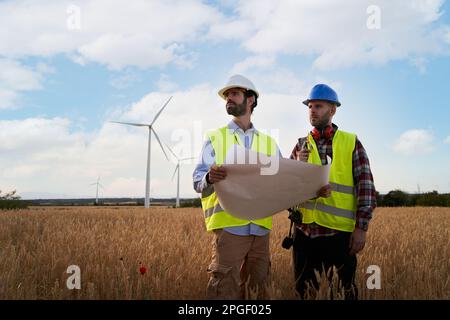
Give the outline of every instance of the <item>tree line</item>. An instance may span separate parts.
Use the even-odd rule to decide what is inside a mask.
[[[436,191],[416,194],[411,194],[398,189],[387,192],[389,193],[383,195],[378,192],[376,193],[377,203],[377,207],[394,207],[405,206],[409,207],[418,206],[429,206],[450,207],[450,193],[440,194]],[[16,190],[2,194],[0,189],[0,210],[5,209],[7,210],[12,209],[22,209],[27,208],[31,201],[21,200],[20,196],[16,196]],[[201,202],[200,198],[196,198],[192,199],[182,199],[179,207],[201,207]]]
[[[28,207],[27,201],[21,200],[20,196],[16,196],[16,190],[2,194],[2,192],[0,189],[0,210],[3,209],[23,209]]]
[[[398,189],[390,191],[386,195],[382,195],[377,192],[377,207],[391,207],[406,206],[410,207],[417,206],[429,206],[450,207],[450,193],[440,194],[436,191],[415,194],[411,194]]]

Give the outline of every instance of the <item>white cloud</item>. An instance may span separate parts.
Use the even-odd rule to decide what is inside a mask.
[[[40,118],[28,118],[30,119],[18,120],[5,120],[1,121],[0,142],[1,140],[0,149],[3,152],[7,152],[12,150],[16,151],[39,150],[46,149],[48,142],[52,145],[62,146],[74,141],[65,140],[69,135],[67,129],[70,123],[69,119],[57,118],[50,119]]]
[[[56,73],[56,69],[53,67],[47,64],[42,62],[38,62],[35,68],[35,69],[38,73],[42,75],[45,74],[52,74]]]
[[[162,46],[154,41],[153,35],[147,34],[130,35],[115,34],[106,34],[101,36],[93,42],[81,46],[77,51],[88,60],[106,64],[113,69],[121,69],[129,64],[146,68],[155,66],[164,65],[175,59],[176,53],[174,52],[175,46],[173,45]]]
[[[223,18],[215,22],[211,27],[207,35],[208,40],[216,42],[220,42],[224,40],[244,40],[252,35],[250,34],[254,29],[251,22],[247,21],[237,18],[227,18],[223,17]]]
[[[14,58],[28,56],[49,56],[65,52],[73,60],[79,63],[97,62],[113,69],[120,69],[130,65],[145,68],[164,65],[173,62],[179,65],[189,65],[187,58],[189,54],[182,44],[197,40],[213,22],[221,19],[222,15],[214,8],[196,0],[185,1],[175,0],[171,2],[135,0],[131,2],[123,0],[77,0],[76,5],[79,9],[79,29],[68,28],[68,22],[72,20],[76,12],[66,10],[74,3],[67,1],[47,1],[33,2],[22,0],[0,2],[0,19],[2,26],[0,33],[0,55]]]
[[[445,142],[443,143],[450,144],[450,135],[448,136],[447,137],[444,141]]]
[[[20,63],[9,59],[4,59],[0,58],[0,109],[5,109],[14,107],[17,103],[19,93],[21,92],[41,89],[43,74],[46,73],[52,72],[51,68],[41,63],[37,65],[35,70]]]
[[[419,156],[430,153],[435,149],[433,144],[434,140],[434,136],[430,131],[421,129],[413,129],[402,133],[393,146],[394,151],[402,154],[409,155],[415,155]]]
[[[324,1],[273,1],[248,0],[239,2],[236,11],[240,22],[248,31],[236,35],[235,39],[242,39],[242,45],[250,52],[258,55],[265,54],[290,54],[311,55],[315,58],[313,66],[323,70],[369,64],[383,64],[392,60],[418,58],[428,54],[438,54],[448,50],[443,41],[448,35],[448,26],[435,24],[441,15],[443,0],[420,1],[420,0],[405,2],[400,0],[390,1],[377,1],[377,5],[380,9],[380,29],[368,29],[366,21],[370,16],[366,10],[373,2],[368,0]],[[230,34],[225,32],[223,39],[229,38]],[[232,25],[236,24],[236,18],[228,23]],[[215,38],[220,37],[220,33],[215,33]]]
[[[417,58],[412,58],[411,60],[411,64],[415,66],[419,70],[420,74],[425,74],[426,72],[426,65],[427,61],[425,58],[421,57]]]
[[[246,58],[242,61],[234,65],[231,72],[233,74],[238,74],[245,73],[250,69],[255,68],[259,69],[260,68],[265,68],[273,66],[275,62],[275,58],[272,56],[264,56],[260,55],[262,56],[250,56]]]
[[[258,87],[264,96],[264,92],[275,92],[281,94],[288,94],[297,96],[298,98],[306,96],[306,92],[308,89],[308,87],[312,87],[312,82],[309,80],[303,80],[292,72],[292,71],[280,68],[277,68],[268,73],[261,71],[255,71],[251,73],[252,77],[258,80]]]
[[[199,39],[214,22],[221,19],[222,15],[214,8],[196,0],[186,1],[175,0],[170,2],[136,0],[131,2],[123,0],[87,0],[77,1],[76,6],[79,10],[80,29],[68,29],[68,22],[75,13],[67,9],[74,6],[72,2],[46,0],[38,2],[21,0],[0,2],[0,20],[2,24],[0,31],[0,109],[17,107],[21,92],[41,89],[44,74],[56,72],[51,67],[39,62],[34,69],[19,62],[28,57],[46,57],[64,53],[71,60],[84,66],[93,62],[105,65],[111,69],[120,70],[132,65],[141,68],[159,67],[172,63],[180,68],[192,68],[196,55],[183,46]],[[110,83],[115,87],[121,89],[127,88],[133,83],[139,81],[134,74],[128,72],[123,75],[114,77]],[[161,83],[163,90],[169,90],[169,83]],[[171,90],[176,87],[172,85]]]
[[[135,176],[135,171],[144,172],[145,158],[145,151],[141,154],[145,145],[145,132],[128,132],[125,128],[107,123],[97,132],[91,133],[73,129],[69,120],[61,118],[46,119],[40,118],[31,118],[23,120],[7,121],[0,121],[0,136],[2,157],[0,161],[0,175],[3,189],[16,189],[21,192],[49,192],[59,194],[70,194],[76,196],[85,196],[90,190],[89,184],[97,179],[98,174],[102,176],[102,183],[107,187],[106,194],[118,196],[114,188],[118,188],[115,179],[123,177],[129,185],[129,179],[136,179],[145,178],[144,174]],[[115,183],[113,188],[108,187],[105,179]],[[133,190],[123,195],[131,195]]]
[[[137,195],[142,194],[142,191],[145,187],[145,177],[141,178],[136,178],[118,177],[113,179],[108,185],[108,194],[110,194]],[[151,194],[155,194],[152,191]]]
[[[0,80],[2,84],[2,87],[12,88],[13,89],[22,91],[27,90],[35,90],[41,88],[39,76],[39,73],[35,72],[15,61],[2,59],[0,61]]]
[[[0,88],[0,110],[2,109],[6,109],[14,107],[18,98],[16,91],[10,89],[6,89]]]
[[[156,84],[157,84],[158,89],[163,92],[166,92],[173,91],[179,86],[174,82],[170,81],[169,76],[166,74],[161,74],[160,78],[159,79]]]
[[[0,55],[11,58],[27,56],[49,56],[61,53],[67,54],[72,60],[82,64],[97,62],[113,69],[121,69],[127,66],[146,68],[165,65],[173,63],[179,66],[192,66],[191,57],[193,49],[189,44],[200,43],[205,40],[219,42],[235,40],[255,56],[275,56],[279,54],[314,56],[314,67],[321,69],[328,69],[368,64],[380,64],[399,59],[419,59],[429,54],[439,54],[448,50],[450,27],[438,22],[442,13],[443,0],[413,1],[391,0],[377,1],[376,5],[380,8],[380,29],[371,30],[367,28],[367,21],[370,16],[366,10],[373,2],[368,0],[320,1],[280,1],[262,0],[226,1],[213,5],[197,0],[184,1],[176,0],[168,2],[136,0],[131,2],[123,0],[83,0],[76,3],[80,11],[80,29],[71,30],[66,25],[75,13],[66,11],[72,1],[47,1],[33,2],[22,0],[0,2],[0,20],[4,26],[0,32]]]

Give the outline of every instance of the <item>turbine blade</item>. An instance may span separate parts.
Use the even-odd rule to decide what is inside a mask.
[[[143,124],[133,123],[125,122],[113,121],[109,121],[112,123],[116,123],[129,125],[136,126],[148,126],[146,127],[150,126],[147,124]]]
[[[172,98],[172,95],[166,102],[163,106],[155,116],[155,117],[151,123],[150,126],[152,126],[155,122],[159,116],[162,112],[163,110],[167,105]]]
[[[188,158],[183,158],[179,160],[181,161],[189,160],[193,159],[197,159],[194,157],[186,157]]]
[[[176,166],[171,179],[173,181],[174,178],[176,173],[179,168],[179,164]]]
[[[164,142],[164,144],[168,149],[173,156],[178,160],[179,160],[178,156],[176,155],[168,145],[168,144]]]
[[[151,129],[154,134],[164,154],[167,160],[170,161],[168,157],[160,140],[159,137],[156,132],[152,127],[150,127],[150,131]]]

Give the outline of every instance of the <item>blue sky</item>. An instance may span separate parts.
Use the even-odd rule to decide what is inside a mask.
[[[48,196],[91,196],[96,192],[90,185],[100,175],[103,186],[102,196],[143,196],[145,179],[146,131],[110,124],[110,119],[149,123],[158,109],[170,95],[174,97],[154,127],[162,139],[183,156],[199,156],[204,131],[227,123],[229,119],[216,92],[233,73],[241,73],[251,78],[262,94],[253,119],[256,128],[271,130],[277,136],[283,155],[288,156],[297,138],[310,130],[306,110],[301,103],[314,83],[326,82],[335,88],[342,102],[334,121],[344,130],[356,133],[366,148],[370,159],[377,189],[383,193],[396,188],[411,192],[435,190],[450,193],[450,133],[448,122],[450,111],[448,76],[450,72],[450,9],[448,1],[430,1],[331,1],[136,1],[132,3],[121,1],[86,0],[69,2],[59,1],[4,1],[0,3],[0,151],[0,190],[16,189],[25,197]],[[175,195],[176,181],[171,180],[175,161],[167,162],[154,141],[152,159],[152,196],[170,197]],[[182,165],[181,196],[194,197],[191,178],[195,162]]]

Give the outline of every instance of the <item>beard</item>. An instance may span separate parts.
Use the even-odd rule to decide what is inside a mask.
[[[226,105],[226,109],[228,114],[237,117],[244,115],[246,112],[247,99],[244,99],[243,103],[241,104],[236,104],[232,102],[230,102]]]
[[[326,127],[329,124],[330,118],[325,116],[321,118],[310,119],[311,124],[318,129],[322,129]]]

